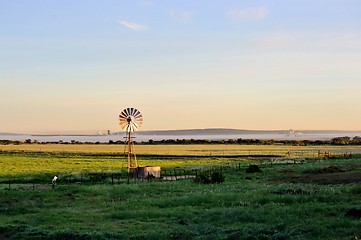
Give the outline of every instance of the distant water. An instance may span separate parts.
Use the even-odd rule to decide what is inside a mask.
[[[240,138],[244,139],[277,140],[329,140],[335,137],[340,137],[347,136],[352,138],[356,136],[361,136],[361,132],[347,132],[347,134],[337,133],[320,133],[306,134],[308,133],[300,134],[238,134],[216,135],[152,135],[134,134],[135,139],[134,140],[138,142],[153,140],[180,139],[191,139],[214,140],[221,140],[236,139]],[[36,140],[40,142],[55,142],[60,141],[67,142],[71,142],[72,140],[82,142],[109,142],[109,140],[116,141],[120,140],[125,141],[125,135],[25,135],[27,134],[19,135],[14,135],[0,134],[0,140],[16,140],[23,141],[27,139]]]

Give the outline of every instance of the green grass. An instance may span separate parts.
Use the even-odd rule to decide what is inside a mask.
[[[21,184],[14,184],[9,190],[7,184],[0,184],[0,239],[188,239],[355,239],[361,235],[361,219],[345,217],[345,213],[350,209],[360,207],[361,187],[360,183],[340,184],[292,183],[285,181],[272,181],[273,177],[290,175],[284,169],[293,169],[294,173],[300,175],[306,170],[331,166],[349,166],[360,162],[359,158],[350,159],[319,159],[315,161],[307,161],[303,164],[260,164],[262,173],[246,174],[245,167],[251,163],[260,163],[256,160],[244,160],[241,170],[230,171],[225,173],[226,178],[224,183],[207,185],[195,183],[191,180],[174,181],[132,182],[128,184],[108,184],[84,185],[59,183],[55,189],[45,188],[22,188]],[[125,158],[111,155],[90,155],[59,153],[15,153],[8,152],[0,154],[1,177],[5,179],[10,176],[14,178],[38,176],[36,175],[57,173],[60,168],[62,173],[78,173],[84,171],[114,171]],[[204,157],[186,158],[181,156],[177,158],[154,158],[138,159],[144,165],[159,165],[170,170],[175,166],[180,166],[186,169],[220,164],[226,161],[238,161],[238,159]]]
[[[59,186],[54,190],[29,190],[25,191],[13,190],[2,190],[0,209],[2,231],[14,238],[39,239],[58,238],[64,236],[75,238],[98,238],[109,239],[113,238],[178,239],[331,239],[351,239],[358,234],[360,220],[347,218],[344,215],[348,208],[359,207],[359,194],[352,191],[356,186],[338,186],[291,184],[270,184],[266,179],[269,169],[263,169],[264,173],[256,175],[253,180],[244,180],[241,173],[229,173],[225,184],[207,185],[196,184],[189,180],[173,182],[159,182],[112,186],[108,185],[80,186]],[[303,188],[312,193],[305,195],[279,195],[271,193],[278,189],[294,189]],[[20,228],[17,233],[10,232],[13,227]]]
[[[20,176],[48,174],[73,174],[85,172],[110,171],[120,171],[127,167],[127,158],[123,155],[83,154],[67,152],[64,153],[60,152],[51,153],[47,152],[3,152],[0,155],[0,179],[10,177],[15,178]],[[249,163],[245,158],[231,157],[210,157],[188,156],[159,156],[137,156],[137,163],[142,166],[160,166],[164,170],[173,170],[177,168],[180,170],[202,168],[211,166],[222,165],[234,161],[245,163]]]

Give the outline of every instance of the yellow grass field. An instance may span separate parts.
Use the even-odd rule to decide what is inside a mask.
[[[274,154],[279,155],[290,155],[290,157],[317,157],[319,151],[327,151],[336,154],[342,154],[346,153],[359,154],[361,153],[361,146],[295,146],[273,145],[263,145],[211,144],[195,144],[191,145],[135,145],[136,153],[141,154],[172,155],[200,155],[204,156],[221,155],[270,155]],[[0,151],[25,151],[48,152],[68,152],[91,153],[118,153],[123,155],[126,150],[125,145],[97,144],[25,144],[20,145],[0,145]]]

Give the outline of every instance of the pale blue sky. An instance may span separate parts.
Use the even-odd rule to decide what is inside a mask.
[[[217,127],[247,129],[324,129],[361,130],[361,2],[357,0],[330,0],[208,1],[195,0],[171,1],[136,0],[132,1],[100,1],[0,0],[0,132],[47,132],[112,130],[118,131],[117,115],[124,107],[136,107],[144,114],[143,130],[164,129],[207,128]]]

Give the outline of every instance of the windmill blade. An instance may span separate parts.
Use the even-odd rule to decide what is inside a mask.
[[[131,124],[133,125],[135,129],[138,129],[139,127],[139,125],[135,122]]]
[[[143,117],[141,116],[139,116],[135,118],[137,121],[143,121]]]
[[[139,124],[142,124],[143,121],[141,119],[139,120],[139,119],[135,121]]]
[[[131,108],[131,115],[134,116],[135,116],[136,109],[135,108]]]
[[[134,112],[133,115],[136,115],[140,112],[138,110],[134,108]]]
[[[126,122],[126,118],[122,117],[119,117],[119,121],[122,121]]]
[[[141,116],[141,114],[137,109],[134,114],[135,117],[137,117]]]
[[[126,123],[122,122],[124,123],[119,123],[120,126],[123,130],[127,124],[128,123]]]
[[[126,118],[127,116],[124,110],[120,113],[119,117]]]
[[[127,108],[128,115],[132,115],[131,112],[131,108]]]
[[[130,108],[127,108],[126,111],[128,117],[130,114]]]
[[[129,124],[125,123],[119,126],[123,129],[126,129],[128,125]]]
[[[141,118],[144,117],[140,114],[139,113],[136,117],[135,115],[135,118],[138,118],[136,119]]]
[[[142,119],[136,119],[136,121],[135,122],[139,124],[143,123],[142,122]]]
[[[133,130],[133,131],[137,129],[138,128],[136,124],[137,123],[131,122],[130,124]]]
[[[124,122],[126,122],[126,119],[122,118],[120,118],[118,119],[119,123]]]

